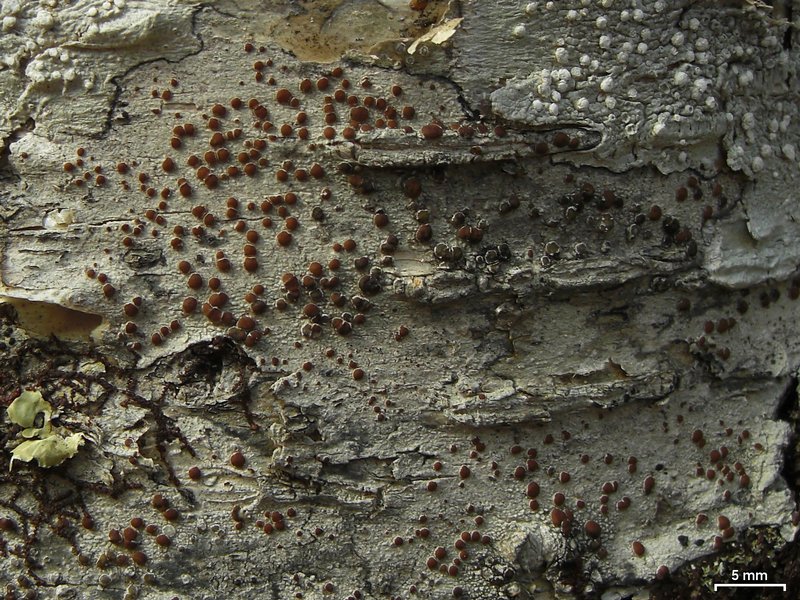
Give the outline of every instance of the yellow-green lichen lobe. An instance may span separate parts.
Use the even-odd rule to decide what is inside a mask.
[[[12,444],[22,439],[21,443],[12,448],[11,469],[16,459],[25,462],[36,460],[39,466],[46,468],[56,466],[75,455],[84,441],[84,435],[80,433],[69,433],[65,427],[52,426],[51,419],[53,411],[51,404],[44,399],[39,391],[25,390],[12,403],[7,410],[8,417],[11,422],[24,428],[11,443]]]

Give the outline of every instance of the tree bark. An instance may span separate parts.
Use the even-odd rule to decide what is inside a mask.
[[[436,1],[316,0],[300,3],[114,2],[6,4],[0,10],[0,226],[2,230],[2,403],[7,408],[25,389],[41,393],[59,433],[83,435],[84,444],[54,467],[10,458],[24,440],[44,441],[43,429],[2,410],[0,469],[0,559],[7,597],[205,598],[547,598],[710,592],[736,569],[796,588],[795,438],[797,412],[799,252],[796,2]],[[784,549],[771,561],[764,545]]]

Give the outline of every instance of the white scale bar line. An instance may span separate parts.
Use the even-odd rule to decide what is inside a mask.
[[[732,584],[714,584],[714,591],[716,591],[720,588],[729,587],[729,588],[746,587],[777,587],[781,588],[785,593],[786,589],[786,584],[770,583],[750,583]]]

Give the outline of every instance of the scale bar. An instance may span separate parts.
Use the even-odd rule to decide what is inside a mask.
[[[716,591],[720,588],[752,588],[756,587],[775,588],[781,588],[785,593],[786,589],[786,584],[778,583],[748,583],[734,584],[730,583],[726,584],[718,584],[714,583],[714,591]]]

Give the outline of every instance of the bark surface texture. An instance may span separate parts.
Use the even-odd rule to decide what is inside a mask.
[[[0,3],[0,318],[0,574],[7,598],[525,599],[673,594],[690,588],[702,597],[744,564],[796,586],[776,553],[796,535],[793,411],[797,402],[800,252],[797,2],[649,0],[490,1],[312,0],[292,2],[108,0],[7,1]]]

